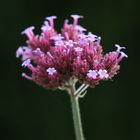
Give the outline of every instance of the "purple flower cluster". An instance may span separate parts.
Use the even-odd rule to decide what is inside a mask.
[[[106,54],[103,54],[102,46],[100,44],[101,38],[91,33],[91,32],[87,33],[85,28],[79,25],[78,24],[78,19],[83,17],[78,15],[72,15],[73,23],[71,24],[67,23],[70,21],[65,20],[61,33],[57,33],[57,32],[54,28],[54,19],[56,19],[56,16],[47,17],[44,24],[41,28],[42,32],[41,35],[35,35],[33,31],[35,27],[29,27],[21,33],[24,34],[28,37],[27,43],[26,41],[26,46],[19,47],[16,53],[16,56],[21,58],[23,62],[21,66],[26,67],[31,71],[31,77],[24,73],[23,72],[22,76],[37,83],[45,88],[61,88],[67,86],[70,81],[73,82],[78,81],[93,87],[99,83],[100,81],[107,80],[111,78],[118,73],[120,66],[119,64],[122,59],[123,58],[128,56],[123,52],[121,50],[126,48],[118,46],[120,45],[115,45],[118,50],[110,52]]]

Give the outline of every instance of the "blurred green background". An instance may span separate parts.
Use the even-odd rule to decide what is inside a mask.
[[[111,81],[105,82],[101,84],[94,89],[88,89],[88,93],[85,98],[80,100],[81,112],[85,136],[87,140],[101,140],[105,139],[110,140],[140,140],[140,108],[139,71],[140,61],[139,56],[140,46],[138,41],[140,40],[140,0],[67,0],[39,0],[41,1],[33,0],[7,0],[3,1],[1,0],[0,5],[0,73],[0,140],[14,139],[15,140],[75,140],[70,104],[68,95],[64,92],[46,90],[29,81],[28,81],[20,76],[22,71],[24,71],[19,60],[15,58],[15,52],[19,45],[25,45],[26,38],[20,34],[25,28],[32,25],[36,26],[36,33],[40,33],[40,28],[46,16],[57,15],[58,19],[56,21],[56,29],[60,30],[64,19],[69,17],[70,14],[77,14],[84,15],[84,19],[79,22],[82,25],[90,31],[102,37],[102,44],[104,47],[105,52],[115,49],[113,45],[117,43],[128,48],[124,51],[130,56],[121,63],[121,72]]]

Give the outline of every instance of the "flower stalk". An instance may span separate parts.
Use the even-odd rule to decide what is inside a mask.
[[[76,140],[84,140],[84,136],[82,126],[81,117],[80,112],[79,101],[79,97],[77,96],[75,96],[76,90],[75,91],[75,86],[71,86],[69,92],[71,103],[72,112],[74,125],[75,132],[76,138]]]

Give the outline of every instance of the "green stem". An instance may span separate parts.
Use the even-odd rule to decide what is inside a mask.
[[[75,95],[74,97],[75,93],[75,87],[71,87],[70,91],[68,92],[71,92],[70,97],[71,98],[72,110],[73,117],[74,125],[75,130],[76,140],[84,140],[83,132],[82,127],[81,118],[80,114],[79,101],[78,102],[79,97],[78,99]]]

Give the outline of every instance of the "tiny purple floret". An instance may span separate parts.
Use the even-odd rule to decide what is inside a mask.
[[[97,38],[97,36],[93,34],[90,32],[89,32],[87,36],[87,38],[91,41],[95,41]]]
[[[66,46],[73,47],[74,43],[72,40],[68,40],[70,41],[66,41],[65,44]]]
[[[46,72],[50,75],[54,75],[52,74],[56,73],[56,69],[52,67],[51,69],[51,67],[46,70]]]
[[[79,47],[77,47],[73,49],[77,52],[82,52],[83,50],[83,48]]]
[[[31,61],[32,60],[29,59],[25,60],[22,64],[23,67],[28,67],[30,65]]]
[[[106,78],[106,80],[109,76],[106,70],[102,70],[101,68],[98,72],[99,76],[99,78],[103,79]]]
[[[119,52],[123,49],[127,49],[124,47],[120,47],[120,45],[116,44],[115,43],[115,47],[117,47],[117,51]]]
[[[87,74],[88,79],[89,78],[96,79],[97,77],[97,71],[95,70],[89,70]]]

